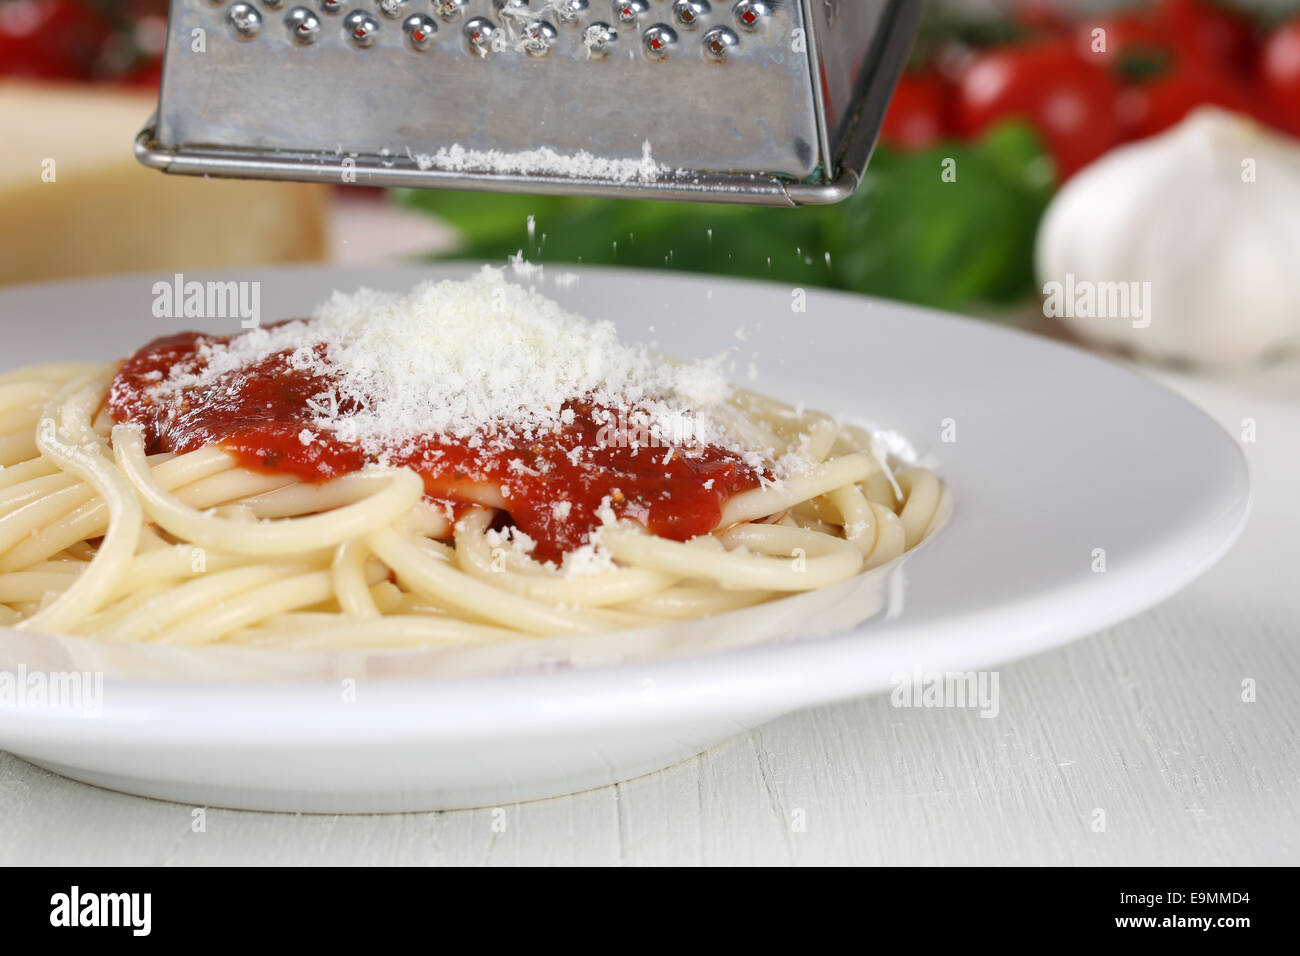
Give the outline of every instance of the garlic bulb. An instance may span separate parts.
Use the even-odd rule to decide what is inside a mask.
[[[1131,350],[1141,356],[1206,365],[1240,365],[1300,342],[1300,142],[1270,132],[1242,116],[1204,107],[1164,134],[1116,150],[1080,172],[1054,198],[1039,229],[1036,254],[1038,276],[1044,287],[1044,310],[1092,342]]]

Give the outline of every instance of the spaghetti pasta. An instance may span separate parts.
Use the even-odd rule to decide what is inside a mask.
[[[594,433],[580,426],[609,421],[587,393],[556,396],[567,411],[508,450],[531,449],[528,468],[501,452],[502,472],[491,471],[493,446],[443,427],[435,455],[427,444],[403,456],[356,450],[356,437],[337,446],[353,466],[328,470],[321,438],[330,425],[301,429],[301,446],[315,474],[255,447],[249,430],[222,433],[206,418],[202,441],[160,440],[158,421],[123,399],[134,359],[119,365],[45,365],[0,376],[0,622],[25,629],[124,641],[305,647],[434,645],[625,629],[724,612],[828,586],[895,559],[925,539],[942,517],[947,491],[932,472],[914,466],[894,470],[863,430],[747,392],[729,390],[710,407],[711,421],[763,454],[691,439],[625,448],[621,431],[598,458],[579,455]],[[151,406],[169,425],[198,406],[194,392],[179,391]],[[168,367],[151,369],[150,383],[194,373],[194,363],[171,341]],[[225,368],[220,388],[255,379],[257,360]],[[283,409],[267,401],[264,428],[279,424]],[[572,471],[546,471],[550,462],[577,461]],[[208,349],[210,340],[195,337],[185,347]],[[780,474],[778,463],[797,459],[799,466]]]

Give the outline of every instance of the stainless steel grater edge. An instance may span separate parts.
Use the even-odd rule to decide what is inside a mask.
[[[226,177],[781,205],[833,203],[850,196],[861,179],[923,12],[924,0],[353,0],[171,0],[158,112],[135,141],[139,161],[170,173]]]

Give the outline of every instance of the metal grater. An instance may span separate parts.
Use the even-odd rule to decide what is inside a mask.
[[[301,0],[172,0],[158,112],[135,142],[139,161],[170,173],[425,188],[446,188],[782,205],[833,203],[851,195],[861,178],[923,11],[923,0]]]

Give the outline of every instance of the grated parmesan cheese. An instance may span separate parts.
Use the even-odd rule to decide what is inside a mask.
[[[718,413],[731,392],[716,361],[676,364],[639,345],[620,343],[612,322],[583,320],[535,291],[508,281],[501,269],[486,267],[467,281],[426,282],[406,295],[364,289],[350,294],[336,293],[309,318],[251,330],[226,342],[202,340],[198,348],[199,365],[180,363],[150,391],[160,399],[189,388],[211,388],[242,368],[270,360],[283,361],[286,368],[320,377],[328,385],[308,403],[314,417],[300,438],[305,444],[322,432],[360,445],[367,455],[381,463],[415,439],[437,434],[468,441],[470,447],[491,447],[492,440],[530,439],[574,421],[566,402],[582,399],[610,409],[628,409],[648,433],[677,434],[683,421],[692,422],[694,437],[740,452],[753,467],[761,467],[765,456],[729,434]]]
[[[600,529],[596,529],[589,536],[589,543],[566,554],[562,559],[561,572],[565,577],[581,577],[603,574],[615,570],[617,566],[611,554],[601,541]]]
[[[443,147],[431,154],[413,154],[412,158],[420,170],[467,171],[534,176],[547,175],[625,183],[632,181],[653,182],[672,171],[654,160],[649,140],[643,142],[641,158],[613,158],[598,156],[584,150],[569,154],[545,147],[519,151],[487,150],[470,149],[460,144]]]
[[[520,557],[529,556],[536,549],[536,541],[525,532],[516,527],[512,526],[500,529],[490,529],[485,532],[485,539],[491,548],[506,551]]]

